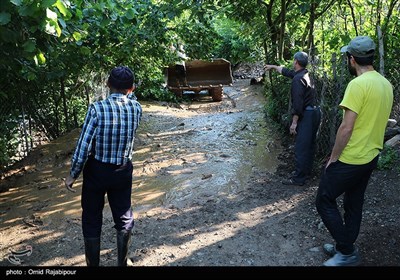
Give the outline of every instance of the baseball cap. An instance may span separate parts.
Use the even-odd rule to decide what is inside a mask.
[[[123,66],[120,66],[116,67],[111,71],[109,76],[108,81],[111,86],[116,89],[128,89],[132,88],[134,80],[134,75],[132,71],[129,67]]]
[[[353,39],[352,39],[348,45],[341,48],[341,53],[347,52],[356,57],[369,57],[374,55],[375,48],[375,44],[373,40],[370,37],[366,36],[358,36]]]

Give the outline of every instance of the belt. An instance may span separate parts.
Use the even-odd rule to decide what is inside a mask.
[[[105,162],[103,162],[99,160],[97,160],[93,154],[90,154],[88,157],[89,160],[94,160],[100,163],[105,165],[109,165],[119,167],[125,167],[127,164],[131,162],[131,160],[127,158],[124,158],[121,164],[116,164]]]
[[[310,111],[312,111],[318,108],[317,106],[307,106],[305,109],[305,110]]]

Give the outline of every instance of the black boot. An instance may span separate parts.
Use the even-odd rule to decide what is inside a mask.
[[[84,238],[85,250],[85,254],[87,266],[99,266],[100,256],[100,237],[96,238]]]
[[[130,245],[131,241],[131,231],[123,230],[119,231],[117,231],[117,242],[118,262],[118,266],[127,266],[128,258],[128,249]]]

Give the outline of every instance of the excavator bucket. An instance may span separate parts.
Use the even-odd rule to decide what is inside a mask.
[[[170,65],[167,70],[167,87],[173,92],[179,96],[182,96],[184,92],[193,92],[197,94],[202,91],[207,91],[209,95],[211,95],[214,101],[222,101],[223,86],[230,86],[233,82],[231,66],[230,62],[224,59],[216,59],[211,61],[199,60],[193,60],[185,62],[185,64],[178,64]]]

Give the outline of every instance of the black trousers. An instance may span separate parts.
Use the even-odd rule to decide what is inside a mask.
[[[367,185],[372,172],[377,166],[379,155],[369,163],[362,165],[355,165],[347,164],[337,161],[329,165],[324,171],[322,175],[316,199],[316,208],[321,217],[323,222],[332,236],[336,243],[336,249],[346,255],[351,254],[354,250],[354,245],[359,233],[362,217],[362,209],[364,201],[364,196]],[[337,198],[344,193],[343,202],[344,214],[342,219],[341,213],[338,208]]]
[[[316,147],[316,138],[320,123],[321,119],[321,111],[319,107],[309,110],[305,110],[302,119],[298,122],[296,138],[295,143],[295,164],[296,168],[294,176],[292,178],[295,182],[304,183],[306,179],[310,176],[312,170],[314,158]]]
[[[121,166],[111,164],[103,163],[92,158],[89,158],[85,165],[83,172],[83,184],[81,197],[82,213],[82,224],[83,236],[86,238],[100,237],[101,233],[103,214],[103,210],[105,202],[105,194],[107,194],[108,201],[111,209],[115,225],[113,226],[118,230],[132,230],[134,223],[133,214],[131,206],[132,175],[133,167],[131,161]]]

